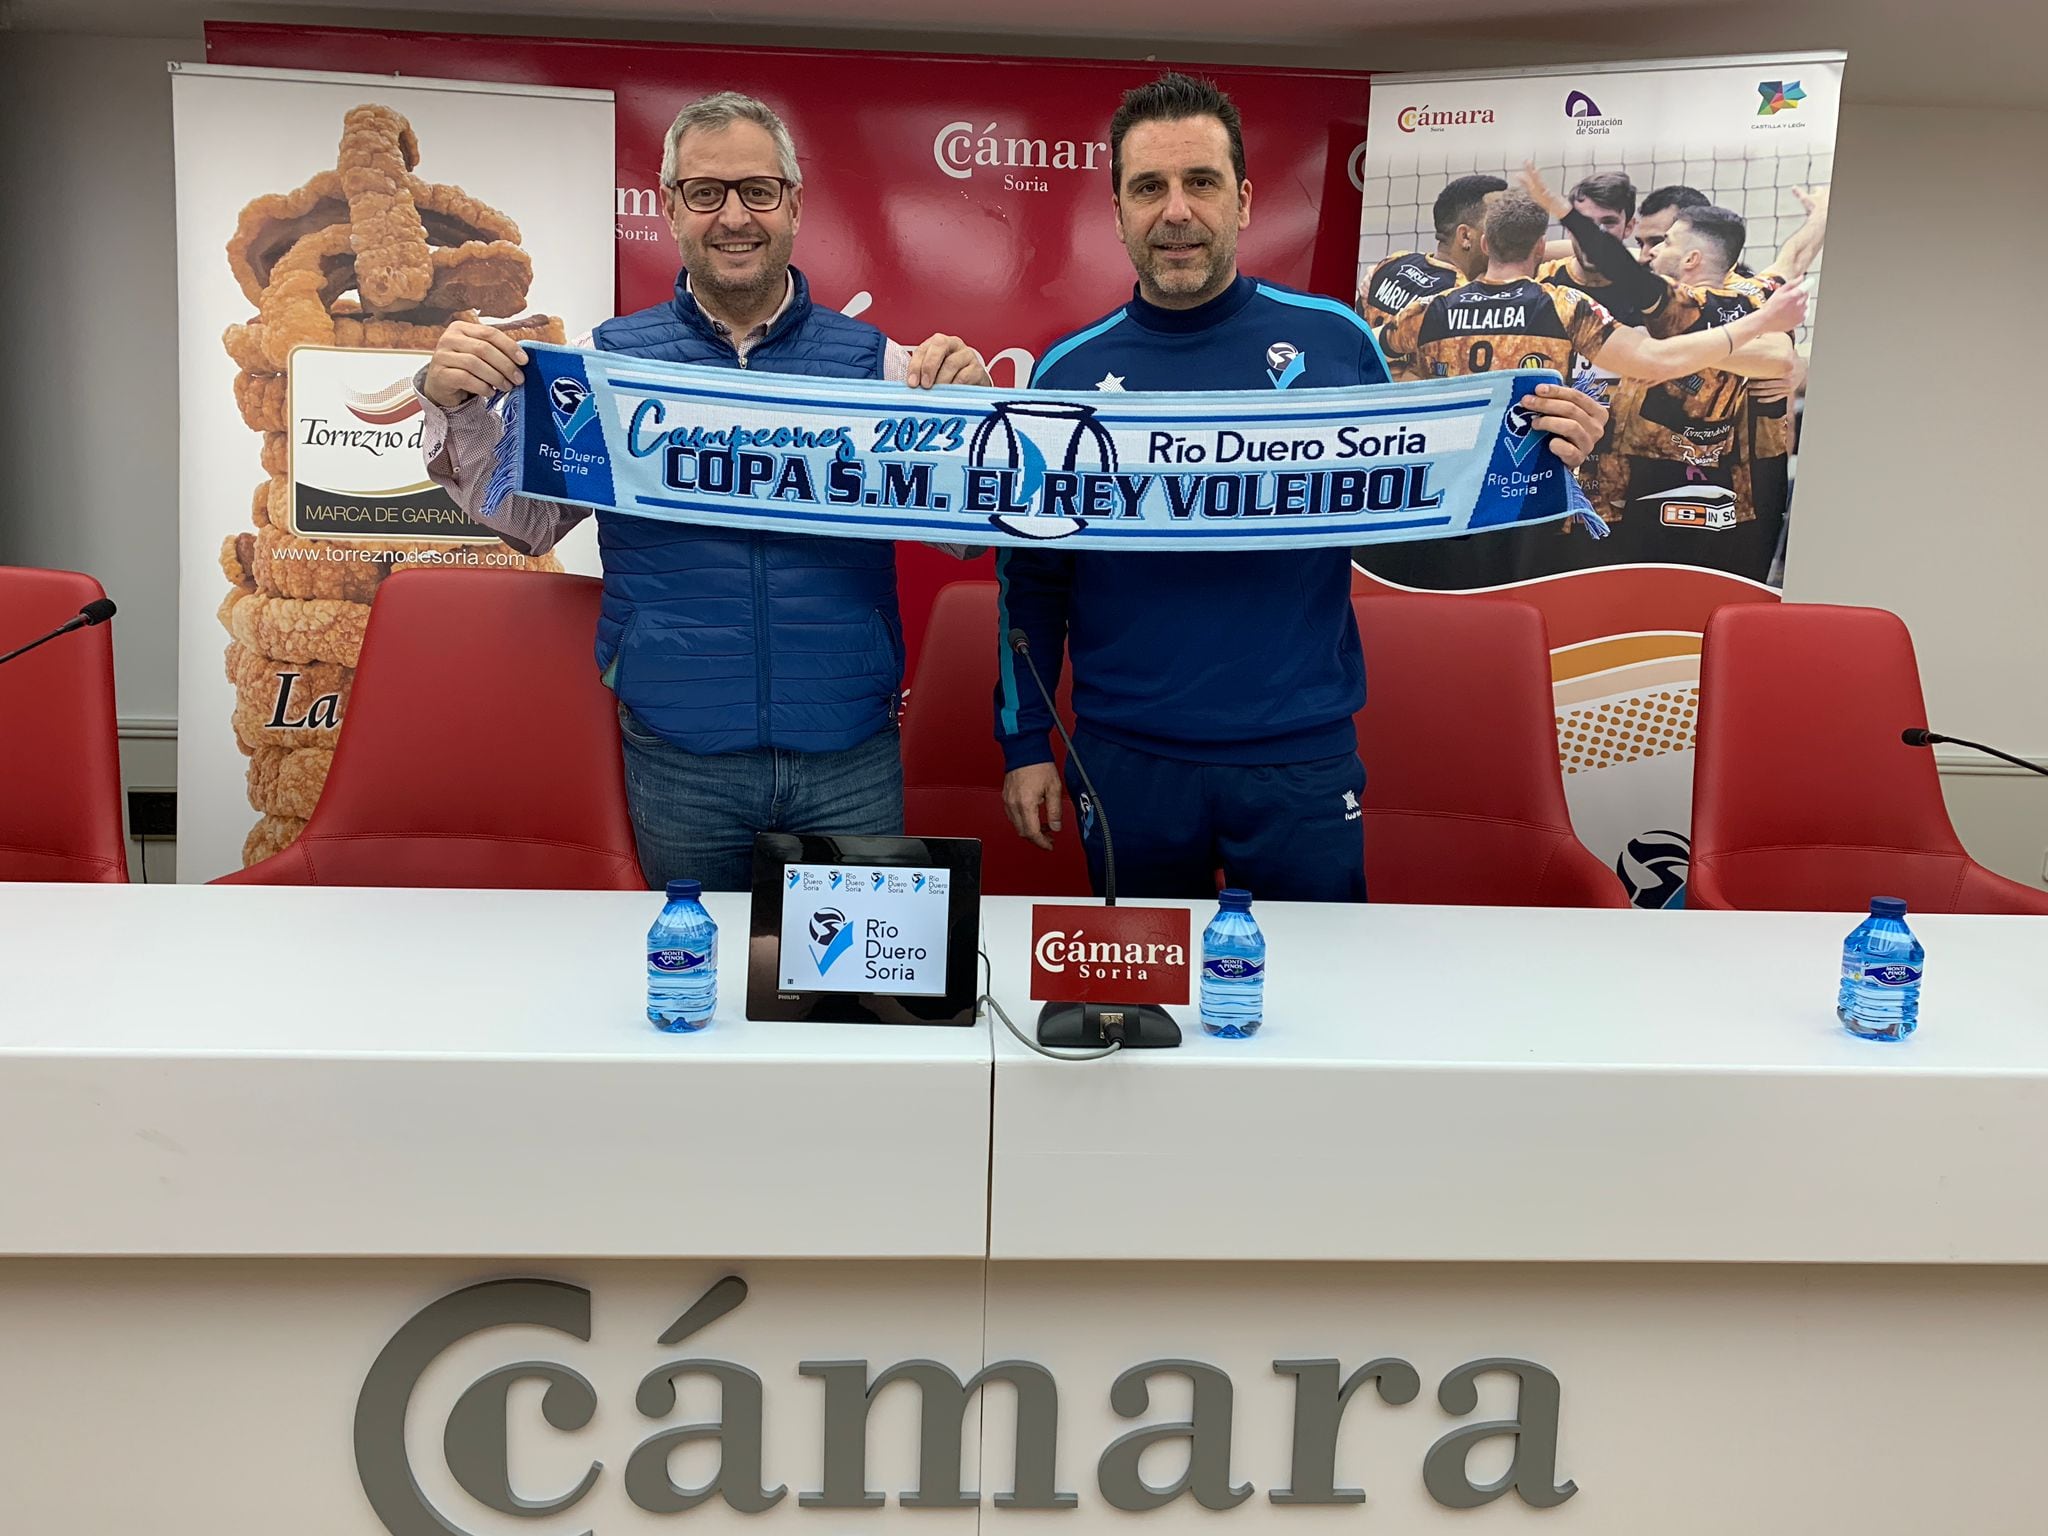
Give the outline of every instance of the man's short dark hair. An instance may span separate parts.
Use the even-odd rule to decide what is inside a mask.
[[[1127,91],[1113,116],[1110,127],[1111,166],[1113,193],[1120,196],[1122,183],[1122,145],[1129,130],[1141,122],[1174,121],[1204,116],[1217,118],[1227,132],[1235,180],[1240,184],[1246,179],[1246,164],[1240,114],[1234,103],[1210,79],[1169,71],[1155,80]]]
[[[1680,225],[1685,226],[1696,240],[1701,241],[1715,252],[1713,263],[1717,275],[1733,268],[1746,244],[1746,224],[1742,216],[1727,208],[1713,205],[1686,207],[1675,217],[1672,233],[1676,234]]]
[[[1501,177],[1483,174],[1472,174],[1458,177],[1449,182],[1437,197],[1433,207],[1434,232],[1440,241],[1447,241],[1453,237],[1460,224],[1480,227],[1483,223],[1485,200],[1488,195],[1506,190],[1508,183]]]
[[[1570,189],[1570,200],[1575,203],[1584,199],[1605,210],[1620,213],[1626,221],[1636,216],[1637,195],[1633,183],[1624,172],[1594,173],[1582,179]]]
[[[1526,261],[1542,242],[1549,228],[1550,216],[1546,209],[1526,194],[1513,190],[1503,192],[1488,205],[1484,226],[1487,253],[1491,259],[1510,264]]]
[[[1688,186],[1674,184],[1654,189],[1642,199],[1639,216],[1646,218],[1669,209],[1682,210],[1699,207],[1711,206],[1711,199],[1698,190]]]

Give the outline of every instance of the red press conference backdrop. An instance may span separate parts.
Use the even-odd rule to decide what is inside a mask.
[[[679,263],[656,199],[664,132],[682,104],[722,88],[763,98],[788,121],[805,168],[805,206],[795,255],[819,301],[860,315],[906,343],[943,329],[963,336],[989,359],[997,384],[1022,384],[1046,345],[1125,300],[1132,277],[1110,215],[1107,125],[1120,93],[1166,69],[1166,64],[726,48],[209,22],[207,52],[212,63],[611,89],[617,100],[616,224],[618,305],[623,312],[657,303],[671,291]],[[1350,301],[1355,287],[1368,78],[1361,73],[1200,68],[1231,94],[1243,111],[1255,216],[1239,247],[1244,270]],[[899,549],[906,634],[913,665],[934,590],[946,581],[990,574],[987,555],[966,565],[927,549]]]

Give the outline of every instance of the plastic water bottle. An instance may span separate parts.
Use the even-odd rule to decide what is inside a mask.
[[[718,950],[716,924],[701,902],[702,884],[693,878],[668,881],[666,905],[648,933],[648,1020],[668,1032],[695,1032],[710,1022],[716,1006]]]
[[[1837,1014],[1844,1026],[1859,1037],[1876,1040],[1899,1041],[1916,1029],[1925,950],[1905,923],[1906,903],[1899,898],[1879,897],[1871,901],[1870,916],[1849,935],[1844,944]]]
[[[1228,1038],[1245,1038],[1256,1034],[1262,1023],[1266,942],[1250,910],[1252,899],[1250,891],[1233,888],[1220,892],[1220,908],[1203,933],[1199,1004],[1201,1022],[1209,1033]]]

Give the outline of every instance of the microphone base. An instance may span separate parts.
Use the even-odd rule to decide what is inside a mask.
[[[1155,1005],[1133,1005],[1047,1002],[1042,1008],[1035,1035],[1041,1046],[1068,1048],[1100,1048],[1108,1043],[1103,1030],[1103,1015],[1122,1015],[1124,1031],[1122,1049],[1162,1048],[1177,1047],[1183,1042],[1180,1028],[1166,1009]]]

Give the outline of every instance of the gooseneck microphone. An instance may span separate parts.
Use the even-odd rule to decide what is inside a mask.
[[[1924,747],[1946,744],[1958,745],[2003,761],[2033,773],[2048,777],[2048,768],[1990,746],[1961,738],[1938,734],[1923,728],[1908,728],[1901,732],[1901,739],[1907,746]]]
[[[102,597],[88,602],[76,615],[49,633],[0,657],[0,664],[4,664],[58,637],[84,627],[95,626],[112,618],[117,611],[115,603],[108,598]]]
[[[1183,1038],[1178,1025],[1163,1008],[1149,1004],[1064,1003],[1050,1000],[1043,1005],[1036,1030],[1040,1046],[1149,1048],[1178,1046]],[[1115,862],[1107,812],[1031,654],[1027,635],[1019,628],[1011,628],[1005,638],[1010,649],[1023,660],[1065,746],[1101,827],[1104,857],[1103,901],[1106,908],[1116,905]]]
[[[1053,697],[1037,668],[1030,651],[1028,637],[1021,628],[1012,628],[1007,635],[1008,645],[1025,663],[1046,707],[1076,769],[1102,828],[1104,855],[1104,905],[1113,907],[1116,903],[1115,861],[1109,821],[1102,801],[1091,780],[1066,727],[1061,719]]]

